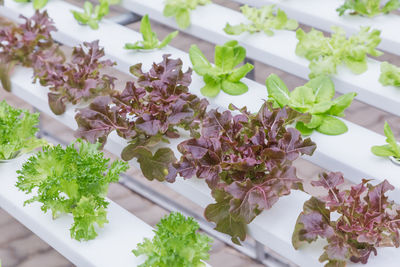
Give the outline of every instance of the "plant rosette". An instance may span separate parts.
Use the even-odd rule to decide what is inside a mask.
[[[239,110],[231,105],[230,108],[235,111],[235,115],[229,110],[222,112],[215,110],[210,110],[203,121],[201,131],[201,137],[191,139],[181,142],[178,146],[178,150],[182,154],[179,162],[173,164],[166,179],[170,182],[174,182],[178,174],[186,180],[195,177],[205,180],[211,190],[212,195],[216,202],[207,206],[205,210],[206,219],[216,224],[216,230],[231,236],[234,243],[238,244],[245,239],[247,224],[251,223],[262,211],[270,209],[282,196],[290,194],[292,189],[301,189],[301,180],[297,177],[295,168],[291,163],[302,155],[312,155],[317,146],[308,138],[304,140],[295,128],[285,127],[297,120],[309,121],[310,116],[301,114],[289,108],[273,109],[270,103],[265,103],[255,115],[243,108]]]
[[[162,145],[169,143],[169,139],[180,137],[180,130],[187,132],[194,137],[199,135],[198,131],[200,123],[204,116],[208,105],[208,101],[188,92],[191,81],[191,68],[184,72],[182,70],[182,60],[169,58],[169,55],[164,55],[162,63],[154,64],[148,72],[142,72],[142,65],[138,64],[131,67],[130,71],[137,79],[136,83],[127,81],[124,91],[120,92],[114,91],[111,96],[104,96],[95,98],[88,108],[80,109],[76,116],[78,127],[77,136],[92,142],[98,141],[104,144],[112,131],[116,131],[119,136],[130,142],[123,150],[121,154],[122,159],[127,161],[135,158],[138,162],[145,177],[150,180],[164,181],[168,172],[168,166],[176,160],[174,153],[170,148]]]
[[[345,109],[351,105],[352,101],[357,93],[348,93],[340,96],[334,99],[335,91],[334,85],[330,78],[326,76],[319,76],[312,79],[303,86],[297,87],[290,93],[288,89],[283,81],[276,74],[271,74],[266,80],[266,85],[268,93],[268,98],[277,106],[282,107],[287,106],[301,113],[307,113],[311,115],[311,120],[307,123],[300,121],[296,123],[296,128],[304,135],[310,135],[315,130],[321,133],[329,135],[337,135],[345,133],[348,129],[345,123],[336,117],[343,117]]]
[[[373,186],[369,180],[363,179],[361,183],[353,186],[348,190],[344,185],[344,179],[342,174],[338,172],[322,173],[318,180],[311,182],[312,186],[324,188],[326,193],[320,197],[313,197],[304,204],[303,210],[298,217],[292,238],[293,246],[298,250],[307,243],[311,243],[320,238],[326,240],[327,244],[319,260],[322,263],[326,262],[325,267],[345,267],[348,261],[365,264],[372,255],[377,255],[377,247],[399,247],[400,243],[399,229],[400,225],[400,209],[398,205],[388,199],[386,193],[395,189],[387,180]]]
[[[400,8],[400,0],[390,0],[386,1],[376,0],[345,0],[344,4],[335,10],[339,13],[339,17],[343,15],[348,11],[350,15],[358,15],[365,16],[371,18],[378,15],[383,14],[387,14],[399,8]]]

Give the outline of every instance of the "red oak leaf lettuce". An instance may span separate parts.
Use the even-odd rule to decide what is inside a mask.
[[[180,136],[178,130],[179,128],[190,131],[192,136],[198,136],[198,131],[201,120],[205,115],[208,104],[207,100],[198,98],[196,95],[189,93],[188,87],[191,82],[191,68],[184,72],[182,70],[182,61],[169,58],[169,55],[164,55],[162,63],[154,64],[148,72],[143,72],[140,63],[131,67],[131,73],[137,77],[137,82],[127,82],[124,90],[120,93],[115,91],[108,97],[97,97],[88,108],[80,109],[76,117],[79,126],[77,135],[93,142],[99,141],[105,143],[109,134],[114,130],[122,137],[129,141],[129,145],[123,150],[121,155],[124,160],[137,159],[146,178],[151,180],[155,179],[163,181],[166,175],[171,175],[168,168],[176,159],[171,149],[167,148],[160,148],[153,154],[150,149],[161,142],[168,142],[168,138],[176,138]]]
[[[54,57],[49,54],[57,54],[64,60],[61,52],[58,48],[58,44],[55,44],[51,36],[52,32],[56,31],[53,20],[50,19],[46,11],[36,11],[32,17],[28,18],[20,16],[26,22],[16,25],[11,23],[5,26],[0,29],[0,80],[4,89],[8,91],[11,91],[9,76],[14,66],[18,64],[27,67],[32,67],[39,56],[49,61]]]
[[[278,201],[279,197],[290,194],[291,189],[300,187],[300,181],[297,177],[295,168],[291,163],[302,154],[312,155],[316,147],[309,138],[303,139],[300,133],[294,128],[285,127],[296,120],[309,120],[309,116],[303,115],[288,108],[280,109],[272,109],[270,103],[265,103],[257,114],[251,114],[244,108],[239,110],[231,105],[231,108],[239,112],[235,115],[229,110],[222,112],[215,110],[209,111],[202,124],[201,137],[187,140],[179,144],[178,149],[182,154],[180,161],[172,165],[167,179],[172,182],[177,174],[185,178],[197,177],[205,180],[209,185],[216,203],[209,205],[205,211],[205,215],[208,220],[216,223],[216,230],[231,235],[233,242],[240,243],[239,239],[244,241],[246,234],[246,225],[265,209],[269,209]]]
[[[67,63],[59,61],[55,53],[51,53],[47,56],[43,58],[39,56],[34,67],[34,71],[35,79],[38,79],[41,85],[49,87],[48,99],[50,108],[55,114],[59,115],[64,113],[66,108],[65,103],[69,102],[73,104],[77,104],[81,101],[87,101],[99,95],[109,94],[114,88],[114,81],[116,78],[101,73],[103,69],[113,66],[115,63],[109,60],[101,59],[105,56],[104,49],[99,47],[99,41],[84,42],[82,46],[78,46],[73,49],[71,61]],[[50,61],[46,60],[50,57],[54,59]]]
[[[324,251],[320,258],[320,262],[327,262],[325,266],[346,266],[347,261],[366,264],[371,254],[377,255],[376,247],[399,247],[400,243],[399,229],[400,225],[400,209],[384,194],[395,188],[386,180],[375,186],[371,185],[368,180],[363,180],[360,184],[354,185],[349,189],[343,189],[344,178],[340,172],[322,173],[318,181],[314,181],[311,185],[322,187],[327,190],[326,196],[319,198],[313,197],[304,204],[303,212],[299,215],[292,239],[293,246],[298,249],[304,241],[310,243],[320,238],[326,239],[328,244],[324,247]]]

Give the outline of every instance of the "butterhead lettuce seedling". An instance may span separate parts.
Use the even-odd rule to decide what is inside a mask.
[[[155,235],[152,240],[145,238],[143,243],[138,244],[136,249],[132,251],[136,256],[143,255],[147,256],[146,261],[138,267],[205,267],[206,265],[203,261],[209,259],[210,244],[213,240],[205,234],[201,234],[196,232],[199,228],[199,224],[191,217],[185,218],[181,213],[173,212],[168,216],[164,217],[156,226]]]
[[[400,160],[400,146],[397,142],[393,133],[388,123],[386,122],[385,121],[384,130],[385,136],[387,137],[386,140],[387,144],[385,145],[377,146],[373,146],[371,149],[372,153],[376,155],[376,156],[385,157],[393,157]]]
[[[26,3],[33,2],[33,7],[36,9],[40,9],[44,7],[48,2],[48,0],[14,0],[15,2],[22,3]]]
[[[340,16],[341,16],[348,11],[350,15],[360,15],[369,17],[373,17],[383,13],[383,14],[387,14],[392,11],[400,8],[400,0],[395,0],[383,1],[386,2],[383,6],[381,0],[345,0],[344,4],[337,9],[337,13],[338,11]]]
[[[244,32],[254,33],[259,32],[263,32],[269,36],[271,36],[274,34],[273,29],[280,30],[286,29],[287,30],[295,30],[298,26],[297,21],[292,19],[288,19],[286,14],[283,10],[279,9],[276,10],[276,5],[267,5],[260,8],[253,8],[245,5],[240,8],[243,14],[250,22],[250,24],[241,23],[233,26],[227,23],[224,30],[227,34],[238,35]]]
[[[376,56],[383,55],[376,48],[381,41],[379,30],[371,30],[370,27],[362,27],[358,33],[346,38],[346,33],[341,27],[332,27],[333,32],[331,37],[325,37],[322,32],[314,29],[307,33],[301,29],[297,29],[296,36],[299,41],[296,47],[296,55],[304,57],[310,61],[309,67],[310,71],[309,77],[312,78],[324,74],[336,74],[338,66],[344,64],[355,74],[361,74],[367,70],[367,55]]]
[[[297,111],[304,113],[308,113],[312,115],[311,121],[307,123],[301,121],[297,122],[296,127],[302,134],[309,135],[315,130],[324,134],[331,135],[338,135],[346,132],[348,129],[344,122],[335,117],[344,117],[344,110],[351,105],[353,99],[357,93],[347,93],[333,100],[335,92],[334,85],[328,76],[319,76],[312,79],[304,85],[296,88],[290,92],[282,80],[277,75],[273,74],[267,78],[266,83],[268,94],[268,98],[274,102],[274,104],[281,107],[288,106]]]
[[[169,34],[160,42],[155,32],[153,32],[151,26],[149,18],[150,17],[146,14],[141,20],[140,31],[142,35],[143,40],[142,41],[138,41],[134,43],[129,43],[125,44],[125,49],[138,50],[144,50],[161,49],[170,43],[172,39],[173,39],[178,35],[179,31],[175,31]]]
[[[191,11],[196,9],[198,5],[205,5],[211,3],[211,0],[166,0],[166,4],[163,11],[163,15],[167,17],[175,17],[176,22],[180,28],[184,29],[190,26],[190,13]]]
[[[31,157],[23,164],[22,169],[16,172],[19,174],[16,187],[28,194],[35,194],[29,200],[25,201],[24,205],[36,202],[41,203],[41,208],[43,212],[51,211],[53,218],[56,218],[63,214],[68,213],[72,214],[74,222],[70,230],[71,237],[79,241],[93,239],[97,236],[96,227],[103,227],[107,220],[107,213],[106,209],[109,203],[105,200],[110,182],[118,182],[120,173],[128,169],[128,164],[121,161],[115,161],[109,166],[110,160],[104,157],[103,153],[97,150],[101,147],[99,143],[93,144],[78,139],[64,149],[59,145],[52,147],[45,147],[42,151]]]
[[[36,134],[38,130],[37,126],[39,123],[39,113],[31,113],[26,110],[16,109],[9,105],[4,101],[0,101],[0,160],[7,160],[12,159],[21,154],[27,153],[37,148],[47,144],[45,140],[36,138],[35,134]]]
[[[219,94],[220,90],[222,90],[228,94],[233,95],[240,95],[246,93],[248,90],[248,86],[242,82],[240,80],[246,76],[254,67],[252,64],[247,63],[239,67],[235,68],[238,65],[246,58],[246,52],[245,48],[239,45],[237,41],[233,40],[227,42],[223,45],[217,45],[215,48],[215,53],[214,57],[215,65],[211,64],[198,47],[197,45],[192,45],[189,51],[189,55],[195,72],[199,75],[202,76],[205,83],[205,86],[201,88],[201,92],[204,96],[213,97]]]
[[[391,85],[393,86],[400,87],[400,68],[394,65],[387,62],[382,62],[380,66],[381,73],[379,79],[379,81],[382,85],[387,86]]]

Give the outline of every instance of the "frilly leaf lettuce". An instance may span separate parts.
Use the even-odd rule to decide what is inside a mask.
[[[46,147],[42,151],[31,157],[23,164],[22,169],[16,172],[19,174],[16,186],[21,190],[28,194],[34,192],[32,197],[25,202],[25,204],[36,202],[41,203],[41,209],[46,212],[50,210],[54,219],[65,213],[71,213],[74,218],[74,222],[70,230],[71,237],[79,241],[93,239],[97,236],[96,227],[101,227],[108,222],[106,218],[106,210],[108,203],[105,198],[107,194],[109,183],[118,181],[120,173],[128,169],[128,164],[121,161],[115,161],[109,166],[109,159],[105,158],[102,152],[98,151],[100,144],[90,144],[79,139],[64,149],[60,146]]]
[[[201,88],[201,93],[206,96],[210,97],[214,97],[219,94],[220,90],[222,90],[228,94],[233,95],[240,95],[246,93],[248,90],[248,86],[242,82],[240,80],[246,76],[254,67],[252,64],[247,63],[239,67],[235,67],[238,65],[246,58],[246,51],[242,46],[238,45],[237,41],[232,40],[227,42],[223,45],[217,45],[215,48],[215,53],[214,57],[215,63],[215,67],[211,64],[198,47],[197,45],[192,45],[189,51],[189,55],[195,72],[201,76],[202,76],[205,83],[205,86]]]
[[[382,62],[380,67],[381,71],[381,74],[379,78],[379,82],[383,85],[386,86],[390,85],[398,87],[400,87],[400,68],[394,65],[387,62]]]
[[[156,225],[155,235],[152,240],[145,238],[143,243],[138,244],[136,249],[132,251],[136,256],[143,255],[147,256],[146,261],[138,267],[152,267],[156,266],[161,267],[205,267],[204,260],[208,260],[209,258],[210,243],[213,242],[211,238],[204,234],[196,233],[199,228],[198,223],[191,217],[185,218],[181,213],[174,212],[164,218]]]
[[[336,74],[338,66],[345,64],[354,74],[361,74],[367,70],[367,55],[376,56],[383,55],[376,48],[381,41],[379,30],[370,30],[370,27],[362,27],[358,33],[347,38],[344,30],[339,27],[332,27],[333,31],[331,37],[325,37],[322,32],[314,29],[307,33],[300,29],[296,30],[296,36],[299,41],[296,47],[296,55],[304,57],[310,61],[309,67],[310,71],[309,77],[313,78],[319,75]]]
[[[391,0],[387,1],[382,7],[381,0],[345,0],[344,4],[337,9],[340,16],[344,15],[348,11],[350,15],[360,15],[364,16],[373,17],[383,13],[383,14],[387,14],[390,12],[400,8],[400,0]]]
[[[161,41],[159,41],[157,36],[155,32],[153,32],[151,26],[149,18],[150,17],[146,14],[141,20],[140,31],[142,35],[143,40],[142,41],[138,41],[134,43],[129,43],[125,44],[125,49],[136,50],[143,50],[160,49],[166,46],[167,45],[178,35],[179,31],[175,31],[169,34]]]
[[[93,6],[93,5],[90,1],[85,1],[83,7],[83,12],[79,12],[74,10],[71,11],[75,19],[80,23],[84,25],[89,25],[91,29],[96,30],[99,28],[99,23],[102,19],[105,16],[109,13],[109,9],[110,5],[114,5],[119,3],[121,1],[119,0],[99,0],[99,5]]]
[[[253,8],[245,5],[241,7],[242,14],[252,23],[248,24],[241,23],[238,25],[231,25],[227,23],[224,30],[227,34],[238,35],[244,32],[254,33],[259,32],[263,32],[269,36],[271,36],[274,34],[273,29],[280,30],[295,30],[298,26],[297,21],[292,19],[288,19],[286,13],[280,9],[276,10],[275,5],[270,5],[264,6],[260,8]]]
[[[13,108],[4,101],[0,101],[0,160],[6,160],[14,158],[19,155],[30,152],[35,149],[47,144],[46,140],[36,138],[35,135],[38,131],[39,117],[39,113],[31,113],[26,110],[18,109]]]
[[[266,80],[266,85],[269,99],[273,101],[275,105],[281,107],[288,106],[293,109],[302,113],[308,113],[312,116],[308,124],[301,121],[297,122],[296,127],[303,135],[309,135],[315,130],[328,135],[338,135],[348,131],[347,126],[335,116],[343,117],[345,109],[351,105],[353,99],[357,93],[348,93],[337,98],[333,99],[335,92],[334,85],[328,76],[319,76],[312,79],[304,85],[296,88],[291,93],[282,80],[276,74],[271,74]]]
[[[354,185],[349,189],[345,189],[343,175],[339,172],[321,173],[318,180],[311,183],[314,187],[322,187],[325,193],[322,197],[313,197],[304,203],[303,210],[298,217],[292,238],[293,245],[297,250],[307,243],[311,243],[320,238],[325,239],[327,243],[322,254],[319,259],[326,267],[339,266],[345,267],[347,261],[366,264],[372,254],[377,255],[377,247],[398,247],[400,240],[398,233],[400,225],[400,211],[397,205],[386,196],[387,191],[395,190],[393,186],[386,180],[374,186],[364,179],[360,184]]]
[[[176,22],[180,28],[184,29],[190,26],[190,13],[191,11],[196,9],[198,5],[205,5],[211,3],[211,0],[166,0],[166,3],[163,11],[163,15],[166,17],[175,17]]]
[[[246,108],[238,109],[231,104],[231,108],[235,113],[230,110],[222,112],[214,109],[209,111],[202,124],[201,137],[183,141],[178,146],[178,150],[182,155],[179,162],[173,164],[173,170],[169,173],[175,173],[186,179],[197,177],[205,180],[211,190],[215,203],[208,205],[205,211],[205,217],[216,224],[216,230],[230,235],[234,243],[240,244],[246,237],[246,226],[250,223],[264,210],[270,209],[282,196],[290,194],[291,189],[299,188],[299,180],[292,162],[302,155],[312,155],[316,146],[309,138],[303,139],[301,135],[296,129],[286,126],[300,120],[306,122],[310,121],[310,115],[305,115],[286,107],[282,109],[273,109],[270,103],[265,103],[256,114],[249,113]],[[173,177],[168,177],[173,181]]]

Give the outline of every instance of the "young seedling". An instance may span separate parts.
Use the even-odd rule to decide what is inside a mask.
[[[145,238],[143,243],[138,244],[136,249],[132,251],[136,256],[144,255],[147,256],[146,261],[138,267],[170,266],[177,267],[205,267],[206,265],[203,261],[209,259],[209,251],[211,248],[210,244],[213,240],[205,234],[201,234],[196,232],[199,228],[199,224],[191,217],[185,218],[181,213],[173,212],[168,216],[164,217],[156,226],[155,235],[152,240]]]
[[[201,88],[201,92],[204,96],[213,97],[219,94],[220,90],[222,90],[228,94],[233,95],[240,95],[246,93],[248,90],[248,86],[242,82],[240,80],[246,76],[246,74],[252,70],[254,66],[248,63],[236,68],[235,67],[241,63],[246,58],[246,49],[239,45],[237,41],[233,40],[227,42],[223,45],[217,45],[215,48],[215,55],[214,57],[215,65],[212,65],[197,46],[198,45],[192,45],[189,51],[189,55],[195,72],[201,76],[202,76],[205,83],[205,87]]]
[[[280,9],[276,9],[276,5],[270,5],[264,6],[260,8],[253,8],[246,5],[241,7],[242,14],[251,22],[248,24],[242,23],[233,26],[227,23],[224,30],[227,34],[234,35],[239,35],[245,32],[254,33],[258,32],[262,32],[271,37],[274,33],[273,29],[280,30],[286,29],[287,30],[295,30],[298,26],[297,21],[292,19],[288,19],[286,13]]]
[[[400,0],[388,0],[382,7],[381,0],[345,0],[345,3],[337,9],[338,14],[342,17],[348,10],[350,15],[359,15],[363,16],[372,17],[376,16],[380,14],[386,14],[399,8],[400,8]]]
[[[48,0],[14,0],[15,2],[22,3],[26,3],[33,2],[33,6],[35,10],[40,9],[44,7],[48,2]]]
[[[377,156],[384,157],[393,157],[398,160],[400,160],[400,146],[397,142],[393,133],[388,123],[386,122],[385,121],[384,130],[385,136],[387,137],[386,140],[387,144],[385,145],[378,146],[374,146],[371,148],[371,152]]]
[[[129,43],[125,44],[125,49],[138,50],[144,50],[161,49],[170,43],[172,39],[173,39],[178,35],[179,31],[175,31],[169,34],[160,42],[155,32],[153,32],[151,26],[149,18],[150,17],[146,14],[141,20],[140,31],[142,35],[143,40],[142,41],[138,41],[134,43]]]
[[[288,106],[297,111],[304,113],[308,113],[312,115],[311,122],[305,123],[300,121],[296,123],[296,128],[304,135],[309,135],[315,130],[324,134],[331,135],[338,135],[347,132],[348,129],[344,122],[336,117],[344,117],[344,110],[351,105],[353,99],[357,93],[347,93],[333,100],[335,92],[334,85],[328,76],[319,76],[312,79],[304,85],[296,88],[290,92],[282,80],[277,75],[273,74],[267,78],[266,83],[268,94],[268,98],[274,102],[274,104],[280,107]]]
[[[381,56],[383,53],[375,49],[381,41],[379,30],[370,30],[370,27],[362,27],[358,33],[346,38],[346,33],[341,27],[332,27],[333,32],[331,37],[325,37],[322,32],[314,29],[307,33],[301,29],[297,29],[296,36],[299,41],[296,47],[296,55],[304,57],[310,61],[309,67],[310,71],[309,77],[312,78],[320,75],[337,74],[337,66],[344,64],[355,74],[360,74],[366,71],[368,67],[367,65],[368,53],[372,56]]]
[[[175,19],[177,23],[180,28],[184,29],[190,26],[190,14],[191,10],[195,10],[196,9],[198,5],[205,5],[211,3],[211,0],[167,0],[163,11],[163,15],[167,17],[175,17]]]
[[[110,5],[117,4],[121,0],[99,0],[99,4],[94,7],[92,3],[88,1],[85,1],[83,8],[83,12],[79,12],[74,10],[70,11],[72,12],[75,19],[80,23],[84,25],[89,25],[93,30],[97,30],[99,27],[99,23],[102,19],[105,16],[109,13],[109,9]]]
[[[379,78],[379,81],[382,85],[387,86],[391,85],[392,86],[400,87],[400,68],[394,65],[387,62],[382,62],[380,66],[381,74]]]

